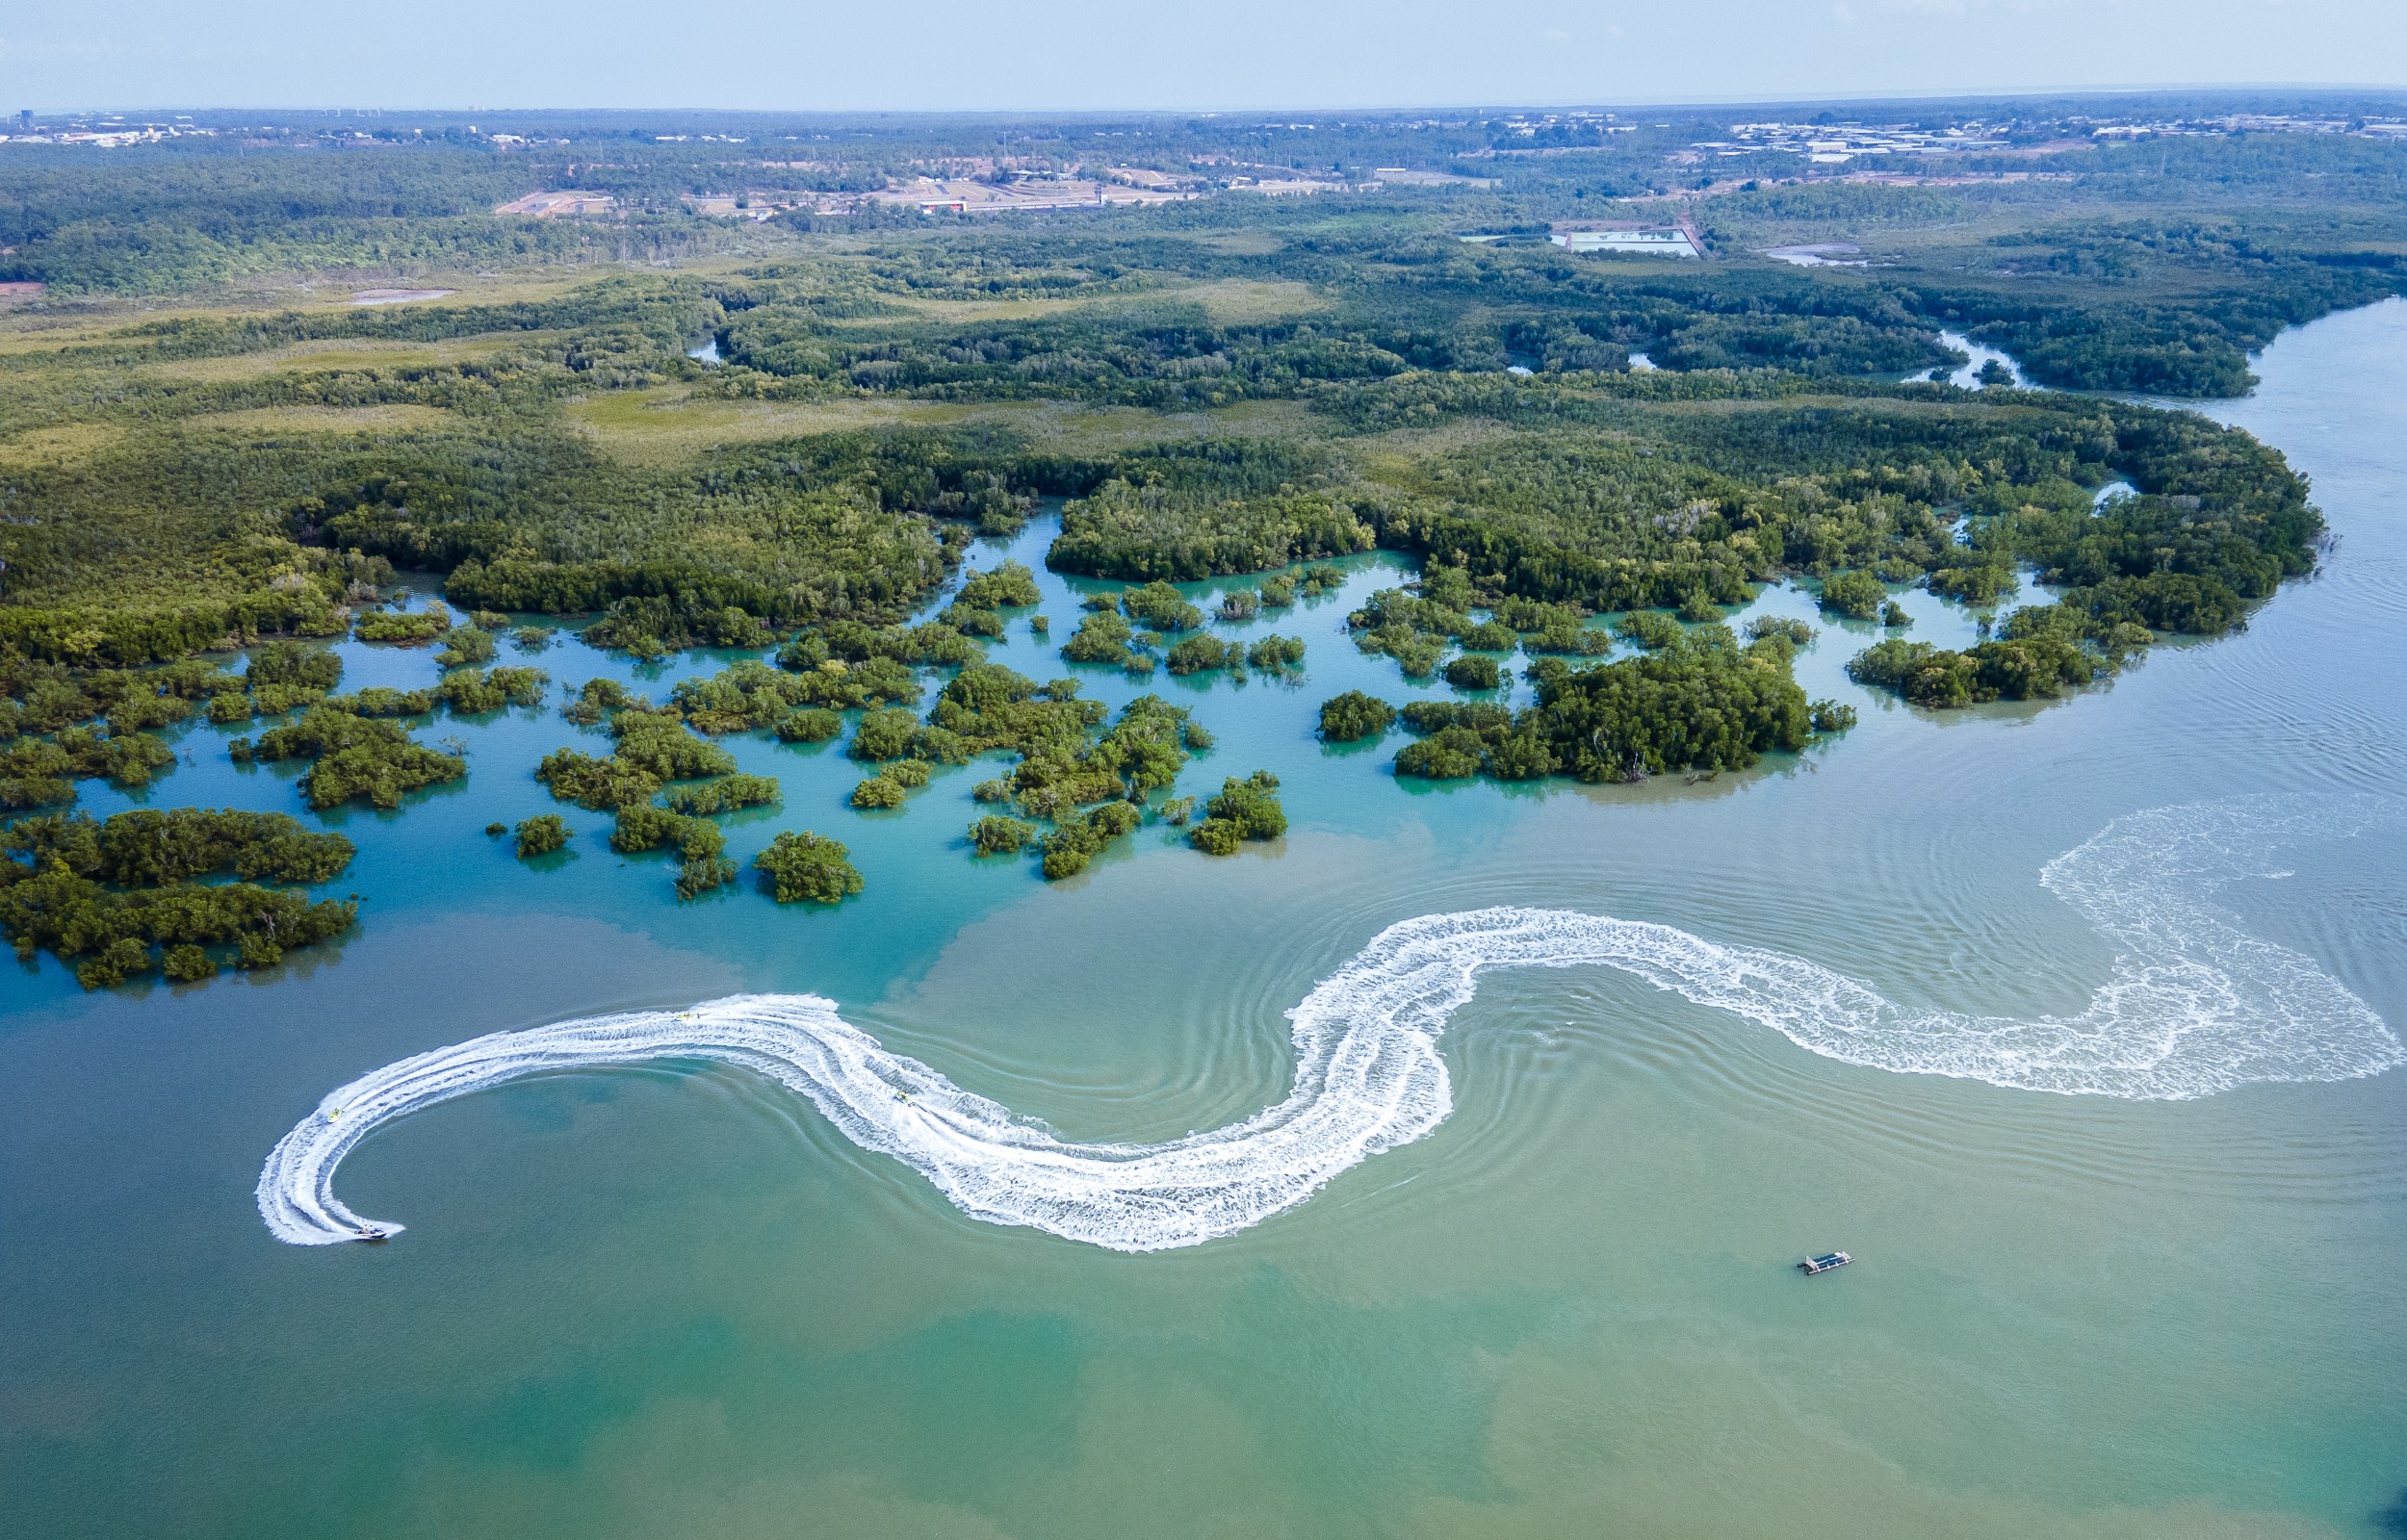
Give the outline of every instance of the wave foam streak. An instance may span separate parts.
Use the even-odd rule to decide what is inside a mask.
[[[2194,1098],[2258,1080],[2337,1080],[2379,1073],[2401,1063],[2401,1045],[2374,1013],[2307,957],[2240,933],[2206,897],[2282,845],[2352,834],[2397,820],[2394,806],[2364,797],[2299,803],[2255,798],[2134,813],[2047,865],[2040,880],[2118,945],[2112,976],[2080,1015],[2025,1021],[1900,1006],[1864,984],[1793,955],[1716,943],[1671,927],[1570,911],[1507,908],[1425,916],[1392,925],[1290,1012],[1297,1065],[1290,1094],[1245,1122],[1152,1145],[1067,1142],[875,1042],[817,995],[738,995],[678,1012],[625,1013],[493,1035],[401,1061],[338,1089],[272,1152],[256,1191],[261,1215],[278,1239],[304,1245],[357,1240],[369,1224],[332,1196],[331,1179],[344,1155],[379,1126],[444,1100],[545,1072],[660,1060],[703,1060],[745,1067],[804,1094],[851,1141],[912,1166],[966,1214],[1130,1252],[1177,1248],[1230,1234],[1302,1202],[1331,1178],[1374,1154],[1426,1136],[1452,1109],[1438,1038],[1486,967],[1600,965],[1620,968],[1681,997],[1750,1019],[1823,1056],[1895,1072],[1955,1076],[2032,1091],[2155,1099]]]

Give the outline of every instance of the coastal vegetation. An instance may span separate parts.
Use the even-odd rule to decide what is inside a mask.
[[[851,864],[846,845],[806,831],[782,833],[755,858],[754,865],[764,876],[764,884],[779,903],[805,902],[832,905],[865,890],[863,875]]]
[[[1268,841],[1284,834],[1288,825],[1284,809],[1276,794],[1280,783],[1275,774],[1258,770],[1244,780],[1226,778],[1221,792],[1213,796],[1205,806],[1206,816],[1188,829],[1188,843],[1207,855],[1233,855],[1245,841]]]
[[[357,911],[352,901],[313,901],[296,888],[329,882],[349,864],[355,847],[341,834],[309,831],[288,815],[187,808],[121,812],[99,822],[80,813],[22,817],[0,834],[0,923],[21,960],[46,950],[70,965],[86,989],[119,984],[156,970],[178,984],[208,978],[227,965],[249,969],[272,966],[290,950],[324,940],[349,928]]]
[[[1189,681],[1301,674],[1314,606],[1375,560],[1411,565],[1343,619],[1361,654],[1465,698],[1409,706],[1399,775],[1612,781],[1741,766],[1846,728],[1849,706],[1806,700],[1790,668],[1811,626],[1721,619],[1776,583],[1888,633],[1846,665],[1855,681],[1929,708],[2058,697],[2109,676],[2162,635],[2219,636],[2316,562],[2327,534],[2300,475],[2249,434],[2149,404],[1904,377],[1954,366],[1941,327],[2011,351],[2036,384],[2182,396],[2246,390],[2248,352],[2287,323],[2407,289],[2396,145],[2363,142],[2024,145],[2045,176],[1876,190],[1821,178],[1714,190],[1688,202],[1711,260],[1678,267],[1456,239],[1470,228],[1536,233],[1608,197],[1691,192],[1653,128],[1526,156],[1470,117],[1461,129],[1297,126],[1293,142],[1344,156],[1479,153],[1494,186],[1196,202],[1021,222],[793,211],[735,235],[682,201],[756,151],[619,139],[498,150],[446,135],[360,154],[209,156],[171,144],[108,160],[13,144],[0,179],[0,274],[51,285],[0,322],[0,810],[29,829],[99,781],[172,800],[178,753],[296,764],[309,808],[392,808],[469,775],[467,758],[415,730],[545,704],[560,630],[637,661],[702,647],[751,654],[677,678],[660,706],[607,678],[577,685],[562,714],[610,741],[549,754],[533,772],[558,802],[612,816],[614,849],[674,852],[686,897],[733,880],[719,815],[782,800],[774,778],[740,774],[724,739],[845,745],[860,808],[903,808],[941,768],[997,754],[969,843],[1067,877],[1153,817],[1208,851],[1269,836],[1276,785],[1231,780],[1197,812],[1174,783],[1212,736],[1184,710],[1149,694],[1120,710],[987,662],[989,647],[1044,596],[1028,566],[972,553],[1058,505],[1045,565],[1100,587],[1057,651],[1065,665]],[[448,297],[382,308],[222,284],[367,262],[467,264]],[[221,916],[222,940],[168,941],[150,919],[66,953],[103,981],[269,945]],[[781,897],[845,893],[842,847],[799,834],[763,874]],[[608,222],[492,216],[529,176],[622,199]],[[1848,239],[1867,219],[1882,231],[1876,267],[1792,269],[1754,255],[1779,241]],[[1905,589],[1984,612],[1975,646],[1910,642]],[[1320,707],[1324,742],[1377,739],[1398,719],[1374,694],[1349,690]],[[824,192],[882,185],[894,140],[825,147]],[[342,692],[341,638],[396,650],[420,678]],[[1234,125],[1198,119],[1161,141],[1214,155]],[[168,899],[57,865],[119,908]],[[1074,159],[1072,130],[1030,119],[1012,131]],[[522,854],[568,830],[551,813],[519,825]],[[684,268],[609,257],[630,239]],[[1481,700],[1522,679],[1534,704]]]
[[[309,766],[300,779],[300,788],[312,808],[324,810],[357,799],[378,808],[398,808],[406,793],[466,777],[465,758],[418,744],[395,722],[318,706],[305,711],[298,721],[264,732],[255,742],[239,737],[228,748],[236,762],[307,760]]]
[[[1502,681],[1503,672],[1494,658],[1477,654],[1466,654],[1451,660],[1445,667],[1444,676],[1448,683],[1459,690],[1476,692],[1497,689]]]
[[[2103,628],[2063,605],[2021,608],[2008,616],[1995,637],[1960,652],[1896,638],[1881,641],[1848,662],[1848,672],[1857,682],[1890,689],[1915,705],[1942,709],[1999,700],[2051,699],[2115,670],[2133,651],[2149,645],[2150,633],[2133,622],[2121,622]]]
[[[523,860],[563,849],[571,835],[563,819],[558,814],[540,814],[522,821],[515,827],[514,841],[516,854]]]
[[[1824,611],[1858,620],[1873,620],[1889,599],[1887,587],[1876,574],[1862,571],[1847,571],[1834,574],[1825,580],[1817,602]],[[1938,580],[1934,575],[1934,590]]]
[[[1562,773],[1589,782],[1634,782],[1678,770],[1715,771],[1747,767],[1769,752],[1798,752],[1815,735],[1815,708],[1789,674],[1793,644],[1777,634],[1742,646],[1726,627],[1699,628],[1643,655],[1579,669],[1554,656],[1539,658],[1528,671],[1537,701],[1523,711],[1483,703],[1415,702],[1403,711],[1406,726],[1423,736],[1397,753],[1396,773],[1428,780],[1486,776],[1500,780],[1527,780]]]
[[[1348,691],[1324,703],[1319,711],[1320,735],[1329,742],[1354,742],[1382,735],[1394,724],[1396,710],[1386,703],[1360,691]]]

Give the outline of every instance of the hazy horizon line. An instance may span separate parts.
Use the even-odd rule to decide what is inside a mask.
[[[923,108],[828,108],[751,106],[542,106],[504,104],[257,103],[227,107],[155,103],[6,109],[51,116],[141,113],[226,116],[250,113],[506,114],[676,115],[689,116],[870,117],[942,119],[1223,116],[1314,113],[1352,114],[1645,109],[1651,111],[1695,111],[1741,106],[1939,103],[2262,93],[2326,95],[2364,93],[2407,98],[2407,83],[2348,83],[2260,81],[1996,88],[1833,93],[1742,93],[1720,97],[1639,96],[1586,100],[1434,100],[1345,103],[1324,102],[1247,106],[1187,105],[1061,108],[1002,107]]]

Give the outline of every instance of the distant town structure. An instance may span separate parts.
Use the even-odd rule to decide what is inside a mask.
[[[1195,192],[1161,184],[1171,180],[1157,175],[1139,181],[1141,174],[1115,167],[1112,174],[1128,180],[1108,182],[1093,177],[1009,176],[996,180],[921,176],[868,194],[869,201],[914,207],[923,213],[991,214],[1091,208],[1118,204],[1156,204],[1192,198]]]
[[[1728,139],[1693,141],[1691,150],[1727,158],[1775,152],[1798,155],[1816,165],[1845,165],[1864,159],[1896,156],[1927,157],[2006,151],[2013,146],[2006,127],[1973,119],[1935,128],[1907,123],[1872,124],[1856,121],[1804,123],[1776,121],[1732,123]],[[2239,133],[2350,134],[2378,140],[2407,135],[2407,122],[2390,118],[2375,119],[2285,115],[2240,114],[2200,118],[2101,118],[2075,115],[2050,125],[2061,137],[2038,148],[2063,148],[2081,142],[2080,135],[2094,140],[2129,140],[2158,137],[2221,137]]]

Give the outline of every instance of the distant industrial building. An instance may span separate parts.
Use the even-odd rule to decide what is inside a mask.
[[[1683,258],[1700,258],[1703,254],[1701,239],[1692,224],[1685,223],[1640,225],[1557,224],[1552,228],[1551,242],[1575,253],[1623,253]]]
[[[520,216],[543,218],[614,214],[617,202],[611,194],[570,191],[566,192],[548,191],[531,193],[497,207],[494,212],[503,216]]]

